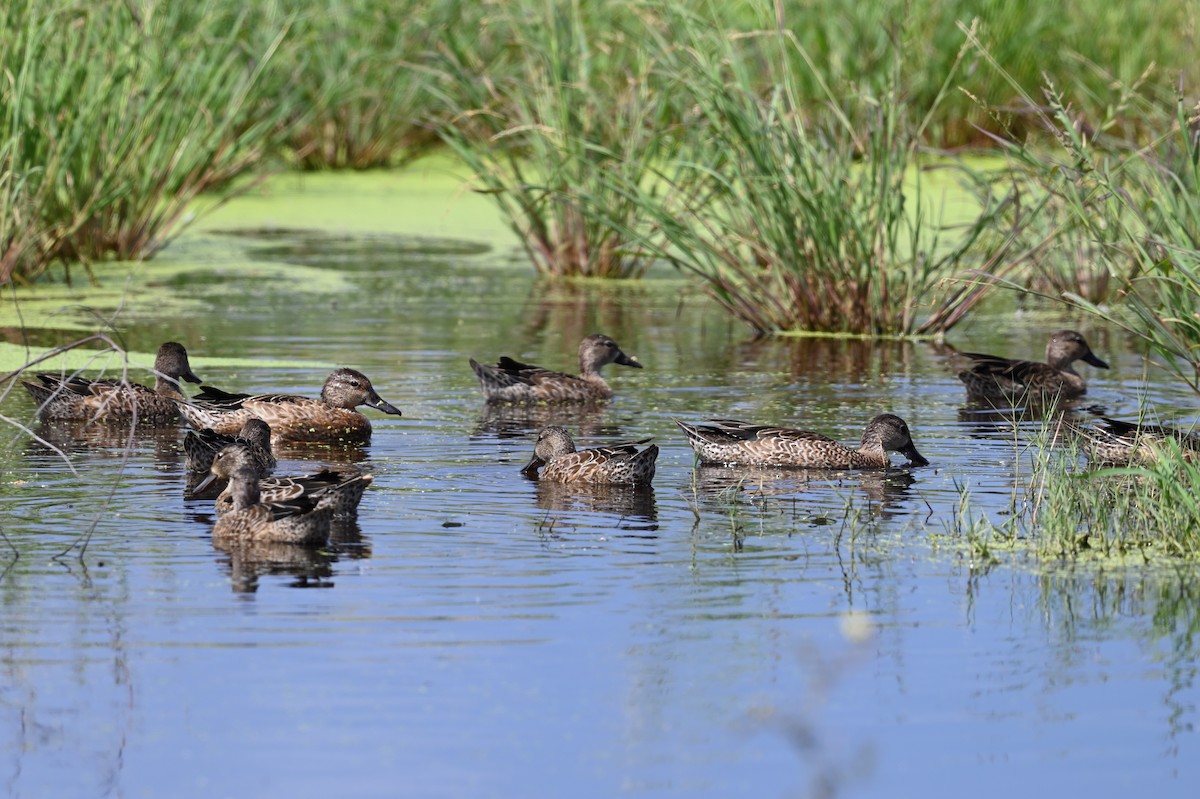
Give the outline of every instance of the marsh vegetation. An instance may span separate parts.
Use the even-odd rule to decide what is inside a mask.
[[[94,2],[16,0],[2,11],[0,62],[5,74],[0,121],[0,282],[30,283],[45,275],[92,278],[97,261],[148,258],[178,233],[197,196],[237,192],[273,170],[402,167],[441,142],[468,169],[470,185],[494,202],[536,271],[554,277],[638,278],[654,265],[672,265],[754,333],[886,337],[944,334],[1000,289],[1068,305],[1126,329],[1174,379],[1200,393],[1200,327],[1194,312],[1200,285],[1200,137],[1194,2],[971,3],[711,2],[644,0],[617,3],[334,0],[310,4]]]

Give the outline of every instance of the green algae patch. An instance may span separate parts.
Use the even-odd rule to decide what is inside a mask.
[[[36,364],[34,371],[70,371],[102,372],[111,375],[119,375],[124,368],[147,372],[151,370],[156,356],[155,352],[130,351],[123,353],[115,350],[78,347],[55,355]],[[194,371],[202,374],[206,367],[227,367],[272,368],[327,370],[336,366],[330,362],[291,359],[260,359],[196,356],[189,353],[189,361]],[[7,342],[0,342],[0,374],[11,374],[50,350],[30,348]]]
[[[269,292],[284,294],[311,294],[322,295],[347,293],[357,288],[345,275],[333,270],[290,263],[276,263],[260,261],[245,261],[229,263],[176,262],[166,258],[148,267],[144,278],[148,284],[168,289],[176,296],[185,292],[194,300],[203,299],[223,306],[231,291],[249,290],[256,293]]]
[[[0,328],[84,332],[169,316],[189,320],[228,306],[231,292],[322,297],[364,290],[353,274],[368,271],[406,272],[408,267],[421,267],[515,250],[518,243],[487,198],[465,190],[461,166],[448,157],[433,157],[407,169],[349,173],[282,174],[261,182],[228,203],[215,196],[199,198],[192,206],[192,226],[158,252],[152,260],[141,262],[101,262],[92,264],[93,281],[57,282],[53,271],[32,287],[18,287],[0,296]]]
[[[130,317],[148,314],[158,317],[165,315],[186,317],[200,312],[208,307],[194,298],[177,294],[164,286],[151,284],[138,274],[144,264],[125,264],[127,268],[119,271],[97,270],[97,283],[67,285],[42,282],[32,288],[20,288],[4,294],[0,300],[0,328],[45,329],[75,332],[90,332],[115,322],[118,316]]]
[[[441,155],[430,157],[405,169],[356,172],[285,173],[267,178],[233,201],[222,205],[217,198],[200,198],[193,206],[198,218],[190,232],[210,232],[241,228],[276,229],[311,229],[357,233],[382,233],[479,241],[504,251],[521,245],[489,198],[466,189],[466,168],[454,158]]]

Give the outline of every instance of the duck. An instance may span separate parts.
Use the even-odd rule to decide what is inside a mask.
[[[1086,393],[1086,381],[1073,369],[1073,362],[1080,360],[1095,367],[1107,369],[1109,365],[1094,354],[1082,334],[1072,330],[1060,330],[1050,336],[1046,349],[1046,362],[1024,361],[977,353],[961,353],[973,361],[972,368],[958,372],[958,377],[965,384],[969,400],[1044,403],[1077,398]]]
[[[900,417],[890,413],[882,413],[869,420],[858,448],[851,448],[819,433],[791,428],[751,424],[734,420],[712,420],[706,425],[688,424],[678,419],[674,420],[703,464],[838,469],[886,468],[891,466],[887,451],[895,451],[907,457],[910,466],[926,466],[930,462],[915,448],[907,423]]]
[[[256,417],[246,420],[236,435],[221,434],[210,428],[187,432],[184,438],[183,445],[188,483],[184,492],[190,498],[215,499],[219,493],[225,489],[226,483],[220,480],[210,480],[210,469],[215,456],[225,447],[232,444],[243,444],[249,448],[258,473],[264,477],[272,473],[278,463],[271,447],[271,430],[269,424]],[[206,484],[206,493],[196,493],[199,484]]]
[[[614,395],[612,389],[600,375],[600,368],[611,363],[642,369],[642,364],[623,352],[615,340],[604,334],[593,334],[584,338],[579,345],[579,375],[575,376],[520,362],[503,355],[494,366],[481,364],[473,358],[469,359],[470,366],[477,376],[486,401],[490,403],[575,403],[607,401]]]
[[[178,342],[165,342],[159,347],[154,366],[156,378],[153,390],[140,384],[114,379],[91,379],[76,374],[69,376],[40,373],[35,375],[38,382],[20,381],[39,406],[39,413],[43,419],[57,420],[118,421],[133,419],[148,423],[169,423],[179,420],[177,401],[184,400],[180,379],[197,384],[203,382],[191,369],[186,348]]]
[[[211,428],[219,434],[235,434],[249,418],[258,418],[270,425],[272,444],[362,444],[370,441],[372,423],[356,407],[366,405],[388,414],[401,416],[401,411],[381,398],[365,374],[350,368],[338,368],[329,375],[324,384],[319,399],[287,394],[237,394],[206,386],[190,401],[178,401],[179,410],[190,425],[196,429]]]
[[[1191,463],[1200,462],[1200,437],[1171,427],[1136,423],[1102,417],[1100,421],[1088,428],[1077,427],[1076,432],[1082,437],[1083,449],[1092,463],[1104,466],[1143,466],[1155,463],[1173,447],[1178,449],[1184,461]]]
[[[638,451],[637,447],[650,441],[649,438],[627,443],[577,450],[574,441],[564,427],[553,425],[540,430],[536,440],[534,455],[521,472],[528,477],[550,482],[619,485],[649,485],[653,478],[659,449],[655,444]]]
[[[212,532],[215,540],[319,546],[326,544],[330,536],[333,513],[332,501],[328,497],[316,498],[302,494],[284,501],[270,502],[264,500],[259,483],[259,474],[249,447],[241,444],[232,444],[224,448],[214,457],[211,469],[212,477],[228,482],[228,507],[219,515]]]

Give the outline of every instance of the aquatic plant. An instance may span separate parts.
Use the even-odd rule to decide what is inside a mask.
[[[1132,555],[1143,558],[1152,554],[1193,557],[1200,555],[1200,504],[1193,489],[1200,478],[1200,466],[1184,455],[1177,443],[1168,440],[1160,449],[1160,457],[1152,463],[1137,468],[1103,469],[1081,472],[1072,468],[1073,461],[1065,466],[1053,463],[1042,472],[1040,482],[1042,494],[1032,509],[1039,551],[1043,557],[1065,558],[1092,552],[1107,556]]]
[[[269,113],[249,119],[248,104],[283,32],[276,30],[263,50],[249,51],[243,47],[243,17],[230,4],[216,0],[198,4],[97,2],[15,0],[0,13],[0,68],[7,74],[0,128],[0,282],[36,277],[54,260],[85,263],[102,257],[137,258],[154,251],[177,226],[192,198],[258,163],[269,152],[269,134],[279,121]]]
[[[1020,549],[1044,560],[1062,560],[1088,556],[1149,558],[1200,556],[1200,500],[1193,489],[1200,479],[1200,465],[1173,440],[1163,441],[1155,462],[1132,468],[1090,468],[1083,458],[1080,439],[1052,413],[1039,431],[1027,439],[1014,439],[1015,461],[1018,465],[1008,508],[996,519],[972,509],[969,488],[960,488],[960,508],[950,527],[953,534],[963,536],[973,556],[994,562],[1004,550]]]
[[[493,198],[539,272],[554,276],[629,277],[641,275],[649,264],[627,231],[639,227],[639,205],[610,186],[609,175],[617,175],[620,184],[640,184],[650,179],[674,140],[672,101],[654,88],[653,56],[637,45],[652,18],[640,16],[636,5],[604,6],[603,12],[580,3],[543,3],[526,0],[502,5],[486,17],[483,31],[448,31],[441,45],[440,79],[435,90],[453,112],[438,129],[443,139],[472,171],[475,187]],[[479,36],[507,43],[502,56],[485,62],[489,49],[474,46]]]
[[[919,156],[922,121],[907,118],[899,72],[901,53],[894,50],[890,83],[877,92],[865,87],[848,99],[824,80],[817,65],[807,58],[807,68],[824,85],[828,119],[814,122],[798,101],[787,55],[803,48],[786,30],[760,31],[734,36],[695,17],[679,27],[693,37],[663,58],[664,68],[696,114],[673,174],[658,176],[671,189],[628,183],[619,187],[637,203],[651,233],[668,244],[660,247],[650,235],[640,242],[646,251],[702,278],[715,300],[758,332],[809,331],[866,335],[899,335],[949,327],[959,317],[951,311],[972,298],[949,290],[946,280],[965,264],[997,259],[1009,244],[1005,236],[987,235],[1013,206],[996,197],[992,180],[946,162],[939,165],[948,173],[953,168],[974,195],[976,214],[949,229],[928,194]],[[774,63],[773,83],[764,89],[760,82],[764,63]]]

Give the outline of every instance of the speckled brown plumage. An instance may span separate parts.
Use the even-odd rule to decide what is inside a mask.
[[[239,430],[248,418],[260,418],[271,427],[273,444],[302,443],[359,444],[369,442],[372,425],[364,415],[353,409],[364,404],[388,414],[401,415],[399,410],[382,399],[364,374],[350,368],[339,368],[329,375],[323,387],[320,399],[284,394],[249,395],[229,393],[206,386],[191,402],[180,403],[180,412],[194,428],[210,428],[220,433],[231,434]]]
[[[228,481],[229,509],[217,519],[212,535],[217,539],[309,545],[323,545],[329,540],[333,511],[330,500],[302,496],[283,502],[266,503],[262,500],[257,474],[248,446],[234,443],[221,450],[214,459],[211,469],[213,476]]]
[[[614,393],[600,375],[599,370],[609,362],[636,368],[643,368],[638,361],[626,355],[612,338],[599,333],[585,337],[579,347],[579,375],[575,376],[516,361],[507,357],[501,357],[495,366],[481,364],[471,358],[469,362],[479,381],[487,403],[563,403],[592,402],[609,399]]]
[[[550,426],[540,431],[535,446],[534,456],[521,471],[528,476],[536,476],[542,481],[622,485],[642,485],[650,483],[655,473],[655,464],[659,451],[657,446],[651,445],[640,451],[636,448],[650,439],[627,443],[581,450],[577,450],[571,436],[564,427]]]
[[[234,444],[241,444],[248,447],[256,473],[261,477],[269,475],[278,464],[271,448],[270,427],[261,419],[253,418],[246,421],[236,436],[221,434],[209,428],[197,431],[190,431],[184,436],[183,446],[185,454],[185,496],[189,499],[215,499],[226,489],[227,483],[211,474],[211,465],[215,457],[224,447]]]
[[[270,476],[259,479],[260,501],[267,505],[288,503],[306,497],[314,502],[330,506],[334,518],[351,518],[355,516],[365,490],[373,481],[373,477],[352,466],[340,465],[325,467],[309,475],[286,477]],[[233,510],[233,495],[227,487],[216,500],[216,511],[219,516]]]
[[[958,377],[966,386],[969,399],[979,401],[1027,402],[1042,403],[1075,398],[1086,393],[1086,382],[1072,367],[1077,359],[1099,368],[1108,368],[1108,364],[1094,354],[1081,334],[1075,331],[1064,330],[1054,333],[1049,339],[1046,350],[1046,362],[1024,361],[977,353],[961,353],[973,361],[971,368],[958,373]]]
[[[888,451],[897,451],[908,458],[912,466],[923,466],[929,463],[915,448],[907,424],[899,417],[892,414],[880,414],[871,420],[864,431],[859,448],[853,449],[818,433],[790,428],[756,425],[733,420],[712,420],[706,425],[694,425],[675,420],[703,464],[842,469],[879,468],[890,466]]]
[[[135,418],[140,422],[159,424],[178,421],[179,413],[175,400],[183,400],[179,379],[200,384],[200,379],[191,369],[185,348],[177,342],[166,342],[159,348],[155,362],[156,380],[154,390],[139,384],[110,379],[91,379],[76,375],[68,376],[36,373],[37,382],[21,381],[38,405],[41,418],[59,420],[122,420]]]
[[[1186,462],[1200,462],[1200,437],[1169,427],[1126,422],[1105,417],[1093,426],[1075,428],[1082,439],[1083,449],[1092,463],[1105,466],[1135,466],[1156,463],[1173,444]]]

